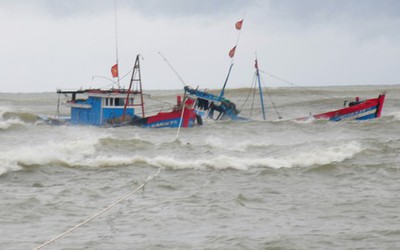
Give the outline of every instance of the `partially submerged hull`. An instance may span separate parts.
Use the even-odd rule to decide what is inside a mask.
[[[185,94],[196,101],[196,112],[197,116],[204,118],[202,119],[225,120],[229,119],[232,120],[241,120],[245,118],[238,116],[239,112],[236,108],[236,105],[228,99],[222,96],[218,96],[204,91],[201,91],[197,89],[193,89],[187,86],[183,89],[185,90]]]
[[[194,102],[190,99],[186,100],[186,101],[184,106],[179,105],[169,112],[160,112],[155,115],[134,120],[129,124],[140,126],[146,128],[160,128],[171,127],[173,128],[182,127],[186,128],[195,126],[196,121],[198,125],[202,125],[201,118],[197,116],[195,111],[193,107]],[[178,107],[181,106],[181,108]]]
[[[155,115],[149,116],[145,116],[144,104],[141,80],[139,57],[138,54],[133,68],[132,75],[128,89],[112,89],[108,90],[98,89],[91,89],[71,91],[66,91],[58,90],[57,94],[71,95],[71,99],[66,104],[71,108],[71,118],[62,120],[71,124],[82,125],[107,126],[114,126],[135,125],[152,128],[173,127],[192,127],[196,119],[196,114],[194,108],[194,99],[186,98],[182,103],[181,96],[177,96],[177,103],[171,111],[167,112],[161,112]],[[50,123],[55,124],[61,123],[63,121],[58,122],[57,119],[53,119]],[[141,112],[140,117],[136,111],[136,107],[140,107]],[[201,125],[201,120],[197,119],[197,123]],[[133,85],[136,85],[135,91],[133,91]],[[59,109],[56,113],[59,114]]]
[[[71,109],[71,117],[61,119],[51,119],[49,123],[54,124],[92,125],[97,126],[119,126],[134,125],[149,128],[180,127],[193,127],[196,121],[201,125],[201,121],[196,115],[194,107],[194,100],[188,99],[182,103],[179,96],[177,104],[172,111],[164,112],[159,112],[158,114],[146,117],[138,116],[135,111],[134,97],[125,98],[129,90],[118,89],[120,90],[111,90],[87,89],[89,90],[69,91],[58,90],[58,94],[71,94],[73,99],[66,103]],[[77,97],[79,93],[80,98]]]
[[[302,117],[295,120],[319,119],[334,121],[340,121],[345,119],[366,120],[375,118],[379,118],[381,116],[381,112],[384,104],[385,98],[385,93],[381,93],[377,98],[370,99],[356,103],[353,103],[353,105],[340,109],[307,117]]]
[[[182,118],[182,113],[179,109],[178,111],[164,112],[159,112],[158,114],[144,118],[138,119],[131,122],[132,125],[137,125],[146,128],[161,128],[170,127],[174,128],[181,127],[194,127],[196,120],[196,113],[192,110],[184,110]]]

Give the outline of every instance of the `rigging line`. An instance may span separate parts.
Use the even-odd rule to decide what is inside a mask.
[[[241,111],[242,111],[250,96],[252,90],[255,83],[255,79],[256,75],[254,73],[253,78],[251,88],[250,88],[247,96],[240,110]]]
[[[272,97],[268,92],[267,90],[266,92],[268,96],[271,100],[273,107],[279,119],[282,119],[282,117],[279,112],[275,103],[272,99]]]
[[[281,118],[282,120],[282,117],[279,112],[277,107],[273,99],[272,98],[272,97],[268,91],[265,91],[267,94],[269,98],[270,99],[275,112],[280,120]]]
[[[165,103],[162,103],[164,104],[160,107],[162,108],[159,108],[151,110],[147,110],[146,113],[151,114],[155,114],[163,111],[167,111],[174,107],[174,105],[166,106],[165,108]],[[169,105],[168,102],[167,104]]]
[[[39,246],[35,248],[34,249],[34,250],[38,250],[61,238],[65,236],[74,230],[89,222],[102,214],[118,204],[125,200],[133,194],[137,192],[139,190],[143,188],[144,190],[145,185],[159,175],[161,168],[159,168],[157,172],[152,176],[147,178],[145,182],[141,185],[132,191],[113,203],[84,221],[75,226],[63,233],[46,242]]]
[[[60,110],[60,97],[61,93],[58,94],[58,99],[56,112],[54,116],[54,119],[59,118]]]
[[[101,87],[102,89],[106,87],[112,86],[112,89],[115,83],[116,85],[116,82],[109,78],[104,76],[98,75],[94,75],[93,77],[92,75],[92,80],[93,82],[94,78],[102,78],[110,81],[113,83],[105,85]]]
[[[152,97],[151,100],[157,102],[168,105],[171,107],[175,106],[177,104],[175,103],[168,102],[166,101],[158,100],[157,97]]]
[[[273,78],[277,79],[286,83],[292,86],[292,87],[296,87],[302,89],[304,89],[308,91],[317,95],[323,96],[327,98],[331,98],[332,97],[319,93],[319,92],[300,85],[294,83],[279,77],[268,73],[264,71],[261,70],[259,71]]]
[[[255,98],[256,92],[256,85],[255,83],[253,88],[253,84],[252,87],[253,95],[251,109],[250,116],[251,118],[252,114],[254,107]]]
[[[179,79],[185,88],[186,85],[187,86],[188,86],[178,73],[174,68],[169,62],[164,55],[160,52],[158,52],[159,54],[168,65],[171,69],[176,75]]]
[[[132,72],[133,68],[129,70],[124,76],[119,79],[122,80],[126,77]]]
[[[101,88],[105,88],[106,87],[112,86],[118,82],[116,82],[114,81],[108,77],[103,76],[99,75],[94,75],[93,77],[92,75],[92,80],[94,80],[94,78],[102,78],[112,82],[112,83],[102,86]],[[119,79],[122,80],[126,77],[131,73],[133,69],[129,70],[122,78]]]

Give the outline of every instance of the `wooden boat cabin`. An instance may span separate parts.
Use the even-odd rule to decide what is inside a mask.
[[[125,110],[125,118],[135,119],[134,98],[128,98],[128,103],[126,104],[128,90],[122,89],[115,90],[115,89],[108,90],[92,89],[85,89],[87,90],[67,91],[58,90],[57,93],[62,94],[70,94],[73,98],[66,103],[71,109],[70,123],[78,125],[92,125],[99,126],[116,123],[124,114],[124,108]]]

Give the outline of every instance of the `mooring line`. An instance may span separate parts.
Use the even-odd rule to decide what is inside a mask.
[[[157,172],[152,176],[147,178],[147,180],[141,185],[134,190],[124,196],[110,205],[99,212],[95,214],[89,218],[75,226],[63,233],[46,242],[39,246],[33,249],[36,250],[41,249],[46,246],[55,241],[65,236],[74,230],[89,222],[97,217],[107,211],[121,202],[125,200],[133,194],[144,187],[145,185],[159,175],[161,168],[159,168]]]
[[[179,137],[179,133],[182,125],[184,113],[185,109],[186,101],[185,99],[184,102],[182,104],[182,110],[180,120],[178,127],[178,130],[174,141],[176,141]]]

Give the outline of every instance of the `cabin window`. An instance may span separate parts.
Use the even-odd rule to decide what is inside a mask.
[[[114,106],[124,106],[126,98],[104,98],[104,106],[109,106],[107,107]],[[134,98],[129,98],[129,102],[128,105],[133,105],[134,101]]]
[[[125,102],[125,98],[115,98],[115,106],[124,106]]]

